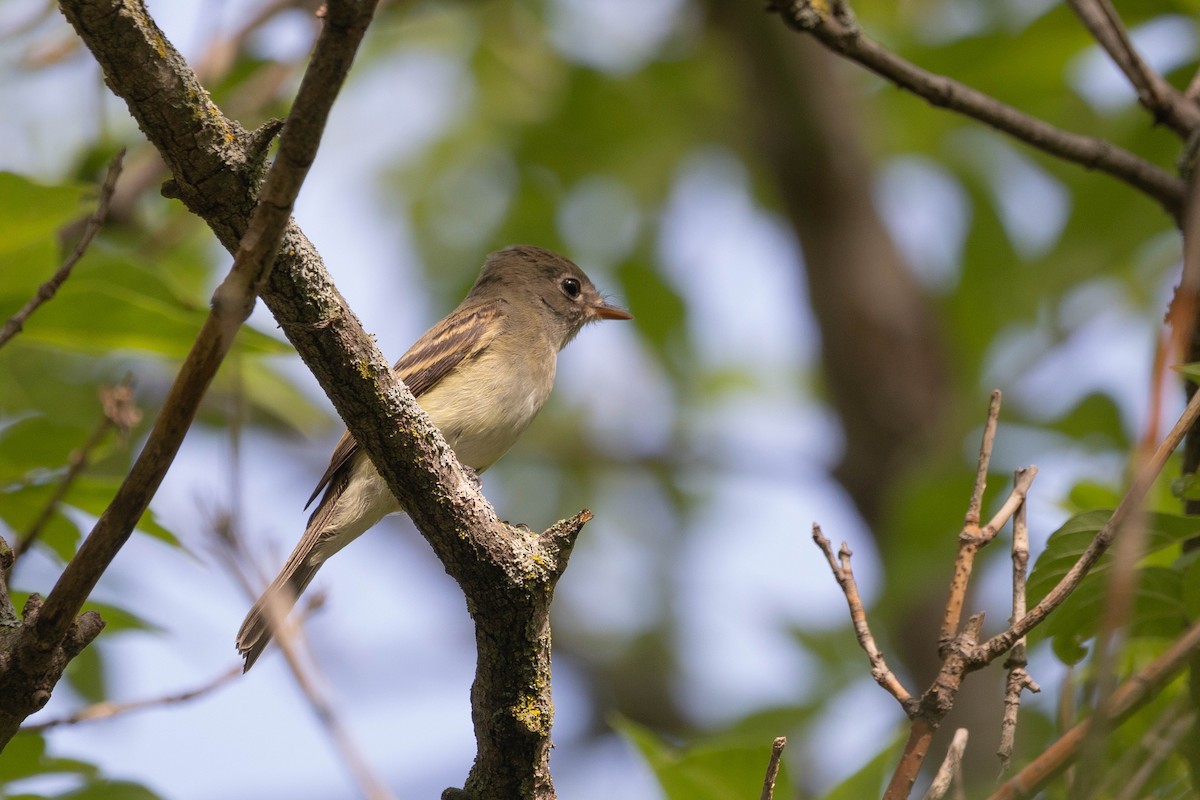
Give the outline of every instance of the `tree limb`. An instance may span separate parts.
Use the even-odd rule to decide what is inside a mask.
[[[812,35],[833,51],[859,64],[901,88],[913,93],[935,106],[948,109],[986,124],[1048,154],[1090,169],[1097,169],[1121,180],[1158,201],[1173,218],[1178,219],[1182,213],[1186,189],[1183,181],[1149,162],[1105,140],[1065,131],[948,77],[926,71],[893,53],[865,35],[844,2],[829,4],[815,0],[772,0],[771,8],[779,13],[789,26]]]
[[[441,436],[389,366],[336,289],[312,245],[292,222],[260,295],[419,530],[464,591],[475,624],[480,657],[471,701],[479,752],[464,789],[476,797],[553,797],[548,767],[551,719],[548,604],[578,533],[591,516],[586,509],[540,535],[502,523],[466,475]],[[165,189],[208,223],[225,247],[235,249],[245,232],[257,185],[255,161],[270,137],[263,133],[249,134],[215,108],[187,65],[144,12],[138,0],[61,0],[62,6],[104,70],[108,85],[125,100],[148,139],[159,149],[174,178]]]
[[[268,277],[294,201],[315,154],[328,112],[373,12],[374,3],[334,2],[291,112],[292,123],[281,139],[279,156],[268,173],[260,201],[254,207],[229,273],[214,294],[213,306],[178,375],[141,453],[114,497],[59,578],[43,604],[36,596],[18,633],[5,638],[4,674],[0,678],[7,689],[0,704],[0,746],[8,742],[25,716],[43,705],[67,662],[100,631],[91,622],[83,630],[75,618],[94,586],[130,535],[178,451],[204,393],[243,322],[251,313],[258,289]],[[95,33],[99,27],[126,20],[155,31],[155,54],[169,49],[138,0],[122,3],[64,0],[60,7],[90,46],[113,47],[115,42]],[[201,91],[192,111],[223,119]],[[252,152],[243,153],[242,165],[256,165],[264,151],[264,141]],[[110,58],[133,70],[135,53],[124,52]],[[176,132],[181,132],[195,117],[176,112]],[[176,52],[173,63],[186,66]]]

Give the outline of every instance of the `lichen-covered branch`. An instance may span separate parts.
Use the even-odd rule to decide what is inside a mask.
[[[539,535],[502,523],[466,475],[436,429],[403,386],[333,284],[316,251],[294,222],[289,222],[271,272],[259,294],[411,518],[464,591],[476,628],[480,651],[472,702],[479,753],[465,786],[475,798],[553,797],[547,763],[551,720],[548,604],[577,534],[591,514],[582,512]],[[161,153],[173,176],[166,189],[209,225],[225,247],[235,252],[245,233],[259,184],[257,165],[273,131],[247,132],[213,106],[190,68],[155,26],[138,0],[61,0],[61,5],[104,70],[108,85],[123,98],[148,139]],[[337,4],[331,2],[325,28],[338,25]]]

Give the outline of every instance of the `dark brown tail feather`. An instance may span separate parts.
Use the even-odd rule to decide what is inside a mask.
[[[253,605],[239,630],[236,641],[237,650],[245,659],[243,672],[249,671],[271,640],[276,629],[282,624],[304,590],[313,579],[321,564],[311,564],[307,558],[297,559],[294,553],[292,558],[264,593]]]

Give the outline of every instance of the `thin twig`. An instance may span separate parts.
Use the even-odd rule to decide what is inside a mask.
[[[1001,406],[1002,395],[999,390],[992,390],[978,457],[975,481],[966,516],[964,527],[973,525],[978,526],[981,519],[982,502],[986,488],[988,475]]]
[[[778,774],[780,769],[782,753],[787,743],[786,737],[780,736],[773,740],[769,761],[763,784],[760,800],[772,800]]]
[[[287,608],[278,608],[272,636],[301,692],[325,733],[333,743],[347,769],[368,800],[393,800],[393,796],[372,768],[324,691],[314,660],[303,656],[309,651],[303,632],[303,622],[325,603],[324,593],[308,595],[303,612],[289,621]],[[260,594],[267,580],[248,553],[232,515],[220,514],[210,526],[215,542],[214,552],[238,582],[246,597],[252,599]]]
[[[826,13],[820,0],[775,1],[771,5],[791,27],[811,34],[832,51],[859,64],[901,88],[913,93],[935,106],[948,109],[988,125],[1036,149],[1086,168],[1099,170],[1125,182],[1159,202],[1173,218],[1178,219],[1182,212],[1186,191],[1185,183],[1176,176],[1106,140],[1065,131],[953,79],[924,70],[888,50],[864,34],[847,9],[841,13]]]
[[[17,539],[12,548],[12,563],[9,567],[10,572],[15,563],[37,540],[73,484],[88,466],[92,452],[103,440],[110,430],[116,429],[126,435],[141,418],[141,412],[133,401],[132,376],[127,376],[121,384],[111,389],[105,388],[101,390],[102,416],[84,444],[69,455],[68,469],[38,516],[26,531]]]
[[[1116,10],[1108,0],[1067,0],[1070,5],[1097,41],[1127,78],[1134,89],[1141,105],[1183,137],[1188,137],[1200,124],[1200,107],[1189,101],[1146,64],[1134,46]]]
[[[1006,772],[1010,765],[1015,742],[1015,735],[1022,691],[1026,689],[1035,693],[1041,689],[1027,673],[1026,642],[1024,636],[1015,643],[1004,666],[1008,670],[1000,742],[997,753],[1001,763],[1000,774]],[[1013,516],[1013,541],[1012,546],[1013,582],[1012,613],[1010,623],[1024,616],[1026,608],[1026,583],[1029,552],[1026,507],[1023,503]],[[1020,481],[1023,470],[1019,468],[1014,475],[1014,481]]]
[[[33,724],[22,726],[21,730],[25,732],[40,732],[53,728],[112,718],[136,711],[182,703],[210,694],[240,676],[242,671],[239,663],[199,686],[185,691],[152,698],[125,702],[105,701],[87,706],[64,716]]]
[[[830,541],[823,536],[819,525],[813,524],[812,538],[825,555],[834,576],[846,597],[857,639],[868,656],[871,666],[871,674],[877,683],[897,699],[910,717],[916,712],[916,703],[909,692],[899,681],[886,664],[883,654],[877,647],[866,618],[866,614],[851,567],[852,552],[844,542],[835,558]]]
[[[975,553],[991,539],[1019,504],[1020,499],[1014,499],[1020,489],[1021,500],[1029,485],[1017,486],[999,514],[989,524],[990,535],[985,535],[979,526],[983,500],[1001,405],[1001,392],[993,391],[990,400],[979,453],[974,484],[963,527],[958,538],[958,547],[952,580],[939,635],[939,650],[944,653],[956,637],[972,572]]]
[[[1200,651],[1200,622],[1195,622],[1159,657],[1124,682],[1113,692],[1102,710],[1105,718],[1118,725],[1153,698],[1172,680],[1189,665],[1190,660]],[[1031,797],[1076,759],[1093,721],[1089,718],[1076,725],[992,794],[988,800],[1014,800],[1018,798]]]
[[[969,735],[968,728],[959,728],[955,732],[945,758],[934,777],[929,788],[923,797],[923,800],[941,800],[949,790],[956,777],[961,778],[961,763]]]
[[[2,347],[22,330],[24,325],[35,311],[54,296],[86,252],[93,238],[103,225],[111,204],[117,180],[121,173],[125,151],[123,147],[110,161],[105,178],[100,188],[96,208],[87,220],[80,237],[72,251],[52,277],[40,286],[34,296],[0,328],[0,347]]]

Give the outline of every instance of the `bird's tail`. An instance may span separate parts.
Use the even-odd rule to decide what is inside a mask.
[[[303,591],[311,582],[324,560],[312,559],[312,548],[302,541],[276,578],[253,605],[242,624],[237,635],[236,644],[238,650],[245,660],[243,673],[251,668],[273,637],[276,631],[283,623]]]

